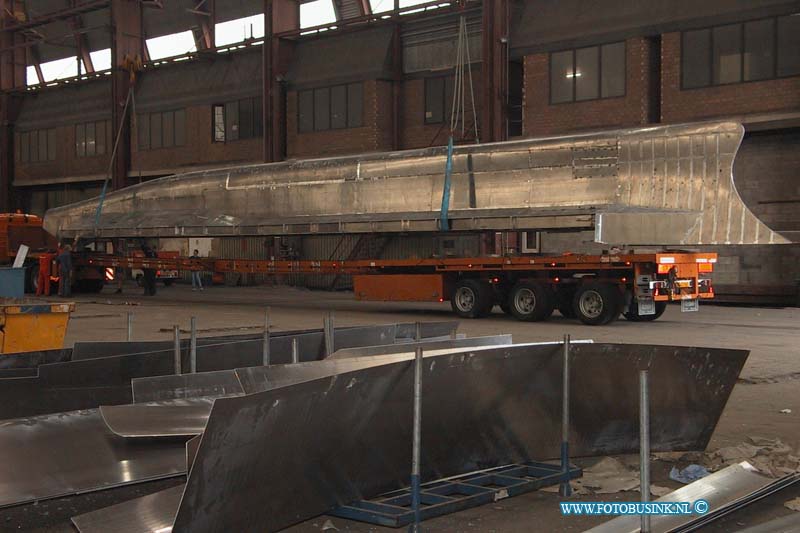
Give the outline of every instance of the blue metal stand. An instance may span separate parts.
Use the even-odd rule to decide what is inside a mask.
[[[422,521],[439,516],[482,505],[542,488],[562,483],[582,476],[582,470],[573,465],[565,472],[560,464],[531,462],[523,464],[508,465],[487,471],[467,474],[446,480],[430,482],[422,485],[420,492],[421,505],[419,511],[419,517]],[[336,508],[330,515],[388,527],[401,527],[414,523],[414,511],[411,506],[412,495],[410,489],[403,489],[372,500],[363,500]]]

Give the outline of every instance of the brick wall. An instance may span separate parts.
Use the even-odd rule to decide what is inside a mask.
[[[682,90],[680,61],[681,53],[681,35],[679,31],[662,35],[662,73],[661,102],[662,121],[670,123],[693,121],[711,117],[785,111],[797,111],[800,106],[800,77],[795,77],[763,81],[740,83],[696,89]]]
[[[734,173],[736,188],[743,200],[754,214],[772,229],[782,233],[788,238],[800,241],[800,129],[747,133],[735,161]]]
[[[16,153],[15,174],[15,181],[24,182],[32,182],[41,181],[46,183],[51,181],[102,180],[107,175],[110,158],[111,146],[106,146],[106,154],[97,156],[85,157],[78,157],[76,153],[75,136],[75,125],[69,125],[56,127],[56,160],[48,161],[21,163]],[[15,143],[18,147],[19,131],[15,135]]]
[[[362,127],[299,133],[298,127],[297,91],[289,91],[287,95],[287,154],[288,158],[315,157],[391,150],[392,128],[392,101],[391,82],[380,80],[368,80],[363,82],[363,106]]]
[[[449,132],[449,120],[445,123],[425,124],[425,82],[424,78],[404,80],[402,91],[402,97],[400,113],[401,117],[401,149],[410,149],[446,145],[448,140]],[[476,114],[480,121],[482,107],[481,96],[480,70],[473,67],[472,75],[475,98]],[[467,90],[466,99],[467,113],[466,125],[468,129],[465,138],[470,140],[474,139],[474,125],[469,97],[469,91]],[[479,123],[479,137],[481,132]]]
[[[541,136],[581,130],[599,129],[634,126],[647,124],[650,113],[650,95],[652,84],[657,82],[651,70],[650,50],[653,45],[643,36],[626,40],[626,96],[571,103],[550,104],[549,53],[544,53],[525,56],[524,64],[523,136]]]
[[[137,141],[138,135],[136,128],[132,128],[132,173],[143,172],[170,173],[197,167],[256,162],[263,161],[263,141],[262,137],[221,143],[212,142],[212,105],[200,105],[186,108],[186,141],[184,146],[155,149],[139,150]]]

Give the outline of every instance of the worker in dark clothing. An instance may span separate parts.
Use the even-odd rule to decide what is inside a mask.
[[[152,296],[156,295],[156,269],[152,268],[143,268],[144,288],[144,295]],[[155,252],[147,245],[142,245],[142,251],[146,258],[156,258],[157,256]]]
[[[59,265],[59,288],[58,292],[61,297],[71,297],[72,267],[71,246],[67,244],[62,249],[57,257],[57,261]]]
[[[191,271],[192,285],[192,290],[194,291],[198,290],[203,291],[204,289],[202,283],[202,273],[198,271]],[[191,257],[190,255],[190,259],[200,259],[199,252],[196,248]]]

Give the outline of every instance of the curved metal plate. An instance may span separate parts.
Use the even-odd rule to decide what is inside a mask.
[[[369,356],[374,355],[385,355],[412,351],[417,347],[427,350],[434,350],[454,348],[468,348],[482,346],[512,345],[512,334],[501,335],[467,338],[451,340],[451,339],[432,341],[413,342],[398,344],[341,349],[334,352],[327,360]]]
[[[184,489],[184,484],[102,509],[71,518],[73,523],[80,533],[169,533],[172,529],[175,515]]]
[[[104,489],[183,474],[185,470],[185,447],[183,439],[165,439],[157,441],[137,442],[114,435],[106,426],[97,408],[0,422],[0,507],[68,495]]]
[[[132,402],[131,380],[137,378],[174,375],[174,351],[170,350],[87,359],[40,365],[36,377],[0,378],[0,420],[51,413],[93,408],[103,405],[127,404]],[[199,372],[206,372],[262,365],[262,341],[258,339],[199,345],[197,349],[197,368]],[[301,360],[307,361],[321,359],[325,354],[323,332],[291,336],[272,337],[270,343],[272,360],[277,363],[291,363],[291,339],[298,338]],[[394,342],[398,324],[335,329],[335,346],[345,348]],[[189,369],[188,344],[183,351],[183,368]]]
[[[174,525],[175,532],[277,531],[343,503],[369,497],[408,485],[412,423],[413,364],[407,361],[335,375],[265,392],[215,400]],[[423,373],[422,481],[430,480],[502,464],[559,457],[561,350],[560,345],[502,347],[426,358]],[[746,351],[658,346],[584,344],[573,346],[572,387],[581,393],[572,397],[570,443],[575,456],[638,451],[638,370],[651,370],[651,435],[653,451],[704,449],[747,356]]]
[[[99,410],[105,423],[114,434],[126,438],[161,437],[189,437],[201,434],[205,428],[212,406],[213,400],[209,399],[198,398],[191,400],[174,400],[169,402],[112,406],[101,406]]]

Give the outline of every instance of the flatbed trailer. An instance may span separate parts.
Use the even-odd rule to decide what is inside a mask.
[[[383,260],[324,261],[252,260],[177,257],[163,258],[123,257],[93,253],[75,254],[74,262],[78,269],[124,268],[212,272],[217,273],[253,273],[269,275],[304,274],[352,275],[356,300],[389,301],[450,302],[454,312],[465,319],[486,317],[496,305],[519,320],[534,321],[547,319],[557,308],[565,317],[574,317],[588,325],[604,325],[616,320],[622,314],[630,321],[649,321],[658,319],[670,301],[681,301],[682,311],[696,311],[700,300],[714,298],[711,276],[718,255],[714,253],[665,252],[644,254],[628,253],[593,255],[569,254],[553,256],[534,256]]]

